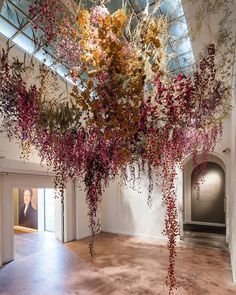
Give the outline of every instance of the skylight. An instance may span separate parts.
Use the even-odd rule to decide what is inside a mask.
[[[57,64],[56,59],[54,55],[55,50],[50,46],[46,45],[42,42],[44,33],[41,29],[34,30],[32,26],[32,21],[28,13],[29,6],[32,1],[26,0],[4,0],[3,6],[0,15],[0,33],[18,46],[25,51],[33,56],[40,61],[44,63],[58,73],[61,77],[65,79],[71,83],[71,80],[67,77],[69,70],[65,65]]]
[[[52,46],[44,44],[43,39],[44,33],[42,28],[37,30],[33,29],[32,24],[33,19],[30,19],[28,11],[31,1],[27,0],[4,0],[0,16],[0,33],[24,50],[48,66],[53,68],[57,73],[68,81],[71,82],[68,76],[69,68],[64,64],[57,64],[55,54],[55,50]],[[170,58],[168,65],[171,72],[178,73],[186,73],[191,72],[195,62],[190,39],[188,35],[188,29],[182,5],[181,0],[162,0],[156,14],[166,16],[169,21],[169,31],[170,37],[167,48]],[[127,3],[128,8],[135,13],[134,20],[142,17],[142,12],[146,6],[146,0],[129,0]],[[110,10],[114,11],[121,6],[122,1],[111,0],[107,5]],[[154,8],[155,0],[149,0],[150,5],[149,10]],[[37,40],[37,47],[35,44],[35,40]],[[83,1],[87,3],[90,1]]]
[[[190,74],[193,70],[195,62],[191,42],[189,36],[188,29],[181,0],[161,0],[159,8],[157,12],[159,15],[163,15],[167,17],[169,21],[169,28],[170,38],[168,42],[169,43],[167,47],[168,53],[172,56],[168,64],[170,71],[177,73]],[[133,9],[138,17],[141,18],[142,16],[142,12],[146,6],[146,0],[130,0]],[[149,0],[150,6],[149,10],[153,9],[155,2],[154,0]]]

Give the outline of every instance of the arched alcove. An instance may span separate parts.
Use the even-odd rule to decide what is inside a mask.
[[[218,164],[214,162],[206,162],[206,173],[204,177],[204,181],[201,182],[201,175],[197,172],[204,170],[203,164],[199,164],[192,172],[191,177],[191,218],[193,222],[225,224],[225,212],[224,208],[225,192],[225,173],[222,167]],[[199,196],[195,188],[195,181],[199,182],[200,186]]]
[[[184,167],[183,180],[184,180],[183,209],[183,224],[194,224],[214,226],[225,227],[226,223],[226,187],[227,177],[226,168],[225,164],[221,158],[214,154],[210,154],[208,157],[207,166],[207,173],[204,182],[200,184],[200,195],[197,199],[197,192],[193,189],[193,185],[194,173],[195,173],[192,161],[190,158],[186,160]],[[201,162],[199,167],[196,169],[201,168]],[[199,160],[200,163],[200,157]]]

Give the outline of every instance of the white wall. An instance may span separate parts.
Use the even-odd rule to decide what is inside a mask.
[[[3,209],[2,204],[2,194],[0,193],[0,268],[2,265],[3,255],[2,251],[3,247],[3,242],[2,244],[3,238],[2,222],[2,213]],[[2,177],[0,174],[0,192],[2,191]]]
[[[162,231],[164,228],[165,205],[162,199],[160,188],[155,187],[152,196],[152,205],[151,209],[147,204],[148,188],[148,181],[146,176],[143,176],[141,182],[135,185],[135,190],[129,187],[125,188],[121,187],[118,179],[112,182],[108,188],[105,191],[103,195],[102,208],[102,231],[130,235],[135,235],[163,239]]]
[[[85,186],[80,182],[76,181],[75,186],[75,200],[76,220],[76,239],[78,240],[89,236],[90,235],[90,231],[88,225],[88,209],[86,201],[86,194],[84,190]]]
[[[219,29],[223,27],[228,33],[232,33],[233,39],[235,34],[235,22],[236,16],[235,1],[221,1],[189,0],[182,0],[183,7],[189,31],[191,36],[192,46],[195,58],[197,58],[200,52],[204,47],[206,45],[210,43],[216,43],[216,40],[220,46],[220,53],[219,55],[220,59],[225,57],[226,53],[230,58],[233,58],[233,54],[228,51],[232,49],[232,40],[227,40],[228,44],[226,44],[224,38],[222,42],[222,36],[217,40],[219,36]],[[225,18],[226,12],[227,11],[232,13],[228,14]],[[226,80],[230,83],[230,77]],[[222,66],[226,68],[226,63]]]
[[[233,87],[233,104],[234,108],[232,112],[232,118],[231,141],[231,173],[230,200],[230,206],[229,204],[230,212],[230,216],[229,225],[230,233],[229,242],[231,257],[231,261],[233,273],[233,277],[235,284],[236,282],[236,178],[235,180],[236,174],[236,57],[234,57],[234,64]]]
[[[76,239],[76,218],[75,193],[75,185],[74,181],[70,180],[67,184],[66,189],[66,194],[64,202],[64,242],[68,242],[73,240]]]

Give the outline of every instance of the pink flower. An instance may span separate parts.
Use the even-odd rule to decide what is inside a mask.
[[[96,6],[92,9],[91,14],[91,18],[93,26],[94,25],[98,25],[100,19],[104,19],[109,13],[108,9],[103,5],[98,5],[100,6]]]

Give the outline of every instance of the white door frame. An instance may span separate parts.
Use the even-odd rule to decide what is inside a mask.
[[[13,188],[23,188],[27,187],[44,188],[54,188],[53,179],[51,176],[40,175],[12,174],[5,173],[1,175],[1,204],[2,230],[1,232],[2,236],[2,263],[6,263],[14,259],[14,239],[13,218],[14,214],[13,209],[13,200],[12,196]]]

